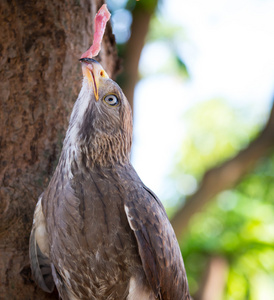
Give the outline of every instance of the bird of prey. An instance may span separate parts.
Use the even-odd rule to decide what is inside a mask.
[[[89,58],[82,58],[83,81],[82,88],[73,109],[58,165],[48,187],[40,197],[36,207],[30,241],[30,258],[33,275],[36,282],[44,291],[51,292],[55,284],[62,299],[150,300],[154,299],[171,300],[190,300],[187,280],[183,261],[178,243],[163,206],[155,194],[143,184],[130,162],[130,153],[132,138],[132,115],[130,106],[120,87],[110,78],[102,67],[96,60]]]
[[[130,152],[132,140],[132,115],[130,106],[120,87],[110,78],[100,64],[91,57],[98,54],[105,24],[110,16],[104,4],[96,16],[95,23],[96,30],[93,46],[81,56],[83,76],[82,88],[74,106],[58,164],[48,187],[40,197],[35,210],[33,225],[30,238],[30,259],[33,276],[37,284],[46,292],[52,292],[55,285],[62,300],[93,300],[190,300],[188,285],[183,261],[178,243],[163,206],[155,194],[143,184],[130,162]]]

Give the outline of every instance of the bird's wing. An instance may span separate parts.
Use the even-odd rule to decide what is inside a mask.
[[[31,267],[33,276],[36,283],[46,292],[52,292],[54,288],[54,283],[51,268],[49,256],[49,247],[45,221],[44,214],[43,214],[41,201],[43,196],[41,195],[35,209],[34,215],[34,219],[31,233],[30,237],[29,252]]]
[[[188,300],[189,299],[188,285],[183,261],[178,243],[172,227],[169,221],[165,211],[159,199],[147,187],[139,184],[137,188],[136,186],[128,193],[125,205],[125,210],[129,224],[135,235],[137,241],[139,252],[147,279],[155,295],[159,299],[168,300],[166,299]]]

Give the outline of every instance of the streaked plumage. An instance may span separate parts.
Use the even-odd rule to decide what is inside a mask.
[[[55,284],[62,299],[117,299],[138,300],[163,299],[186,300],[190,299],[183,261],[176,238],[161,202],[141,181],[131,164],[129,159],[132,137],[132,117],[129,103],[118,85],[109,78],[99,63],[92,59],[82,59],[84,79],[82,89],[74,106],[59,162],[47,189],[41,196],[36,208],[30,242],[30,258],[34,278],[38,285],[47,292],[51,292]],[[117,100],[112,96],[104,99],[105,95],[117,96],[118,104],[112,105]]]

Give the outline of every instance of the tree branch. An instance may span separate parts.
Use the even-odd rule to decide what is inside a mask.
[[[226,285],[228,272],[228,263],[226,259],[222,257],[218,256],[214,256],[209,259],[207,268],[204,274],[198,291],[194,298],[196,300],[218,300],[223,298],[224,290]]]
[[[140,5],[143,3],[137,3],[135,8],[132,13],[132,17],[133,19],[131,29],[131,36],[126,46],[125,52],[123,56],[125,57],[123,64],[123,71],[122,78],[119,83],[125,94],[133,110],[133,103],[134,89],[136,84],[138,80],[138,68],[140,57],[143,47],[145,43],[145,39],[148,32],[149,26],[150,21],[153,14],[157,5],[157,0],[152,1],[152,6],[148,8],[146,5]]]
[[[234,157],[228,160],[219,166],[213,168],[205,173],[198,190],[189,198],[184,206],[178,210],[172,219],[171,222],[177,236],[179,238],[186,227],[192,215],[201,210],[203,206],[219,193],[236,185],[243,177],[247,173],[253,169],[260,158],[265,155],[269,155],[269,151],[274,147],[274,106],[272,106],[271,112],[267,124],[256,139],[251,142],[248,147],[241,151]]]

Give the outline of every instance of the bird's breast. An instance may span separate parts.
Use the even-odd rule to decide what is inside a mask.
[[[99,299],[106,299],[113,293],[114,298],[108,299],[125,299],[129,286],[130,279],[134,273],[142,272],[141,263],[134,234],[129,226],[124,209],[123,192],[124,188],[115,180],[91,173],[82,173],[74,177],[71,181],[64,184],[62,188],[53,188],[51,192],[55,203],[52,207],[52,212],[48,211],[48,218],[51,247],[51,255],[53,262],[63,279],[77,297],[85,300],[95,296]]]

